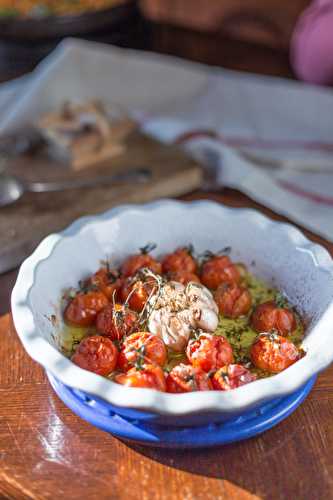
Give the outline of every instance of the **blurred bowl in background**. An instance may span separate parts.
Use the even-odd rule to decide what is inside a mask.
[[[32,41],[70,36],[84,35],[106,29],[126,19],[133,14],[133,10],[136,10],[136,0],[120,0],[112,7],[104,9],[86,11],[82,13],[62,15],[42,15],[19,17],[21,16],[4,16],[0,17],[0,40],[19,40]]]
[[[147,48],[149,32],[141,14],[136,0],[124,0],[109,9],[89,11],[80,14],[43,16],[35,17],[0,17],[0,80],[10,79],[32,70],[39,61],[48,55],[64,37],[79,37],[90,40],[117,45],[122,47]]]

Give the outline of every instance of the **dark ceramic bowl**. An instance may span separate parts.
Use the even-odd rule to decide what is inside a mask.
[[[16,41],[22,40],[31,41],[31,42],[53,38],[60,38],[68,36],[73,36],[84,35],[104,30],[125,21],[136,9],[136,0],[128,0],[120,4],[107,9],[84,13],[77,15],[53,16],[45,16],[25,18],[13,17],[4,17],[0,18],[0,39]]]

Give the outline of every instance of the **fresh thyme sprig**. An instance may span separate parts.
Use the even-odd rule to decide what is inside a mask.
[[[288,307],[288,303],[286,297],[280,292],[278,292],[275,297],[275,302],[278,308],[284,308]]]
[[[202,253],[198,255],[198,258],[201,264],[202,264],[211,259],[215,257],[224,256],[226,256],[230,254],[232,249],[229,245],[215,252],[213,252],[209,250],[207,250]]]
[[[153,285],[148,297],[141,312],[139,316],[139,324],[143,324],[147,322],[152,312],[155,308],[160,297],[161,296],[162,288],[165,282],[165,279],[151,271],[149,268],[143,268],[137,273],[139,277],[143,278],[143,279],[146,284]],[[155,299],[152,301],[153,297]]]
[[[134,365],[137,370],[142,370],[144,366],[146,359],[146,348],[144,344],[137,349],[135,349],[135,351],[137,354]]]
[[[266,337],[267,338],[272,342],[279,342],[279,335],[277,331],[275,330],[273,330],[269,332],[263,332],[258,335],[258,338],[262,337]]]
[[[196,258],[195,249],[193,244],[191,243],[189,243],[189,244],[184,247],[183,246],[184,250],[186,250],[189,255],[195,258]]]
[[[141,253],[141,254],[145,255],[150,253],[151,252],[155,249],[156,249],[157,245],[156,243],[150,243],[152,242],[148,243],[143,247],[140,247],[139,249]]]

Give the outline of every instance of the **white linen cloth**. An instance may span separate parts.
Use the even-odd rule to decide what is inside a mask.
[[[0,85],[0,134],[10,133],[26,125],[42,113],[57,107],[65,100],[77,101],[94,98],[99,98],[108,103],[123,106],[141,121],[144,130],[162,140],[169,142],[176,140],[185,133],[197,131],[190,140],[183,141],[184,146],[197,157],[207,162],[207,150],[214,151],[215,165],[218,169],[217,182],[243,191],[256,200],[333,242],[333,93],[331,89],[312,86],[279,78],[257,76],[188,62],[175,58],[71,39],[66,39],[28,76]],[[303,173],[292,169],[274,170],[256,166],[237,152],[237,147],[266,159],[295,159],[300,162],[324,165],[332,172]]]

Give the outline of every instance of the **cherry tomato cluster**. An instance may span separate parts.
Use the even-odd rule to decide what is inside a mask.
[[[300,352],[291,341],[285,338],[295,330],[297,323],[294,313],[286,306],[273,301],[263,303],[254,308],[251,295],[244,283],[244,266],[233,263],[227,254],[217,255],[210,254],[200,263],[194,256],[191,248],[182,247],[167,255],[160,262],[149,254],[151,247],[147,246],[138,254],[129,256],[118,269],[112,269],[107,265],[102,267],[86,281],[68,302],[64,311],[65,321],[70,325],[92,329],[77,347],[71,360],[82,368],[103,376],[109,376],[117,383],[133,387],[152,388],[173,393],[207,390],[230,390],[256,380],[256,375],[250,371],[249,367],[235,362],[232,346],[224,336],[203,332],[194,332],[187,345],[182,361],[167,372],[168,355],[167,348],[161,338],[143,329],[142,314],[157,286],[156,275],[186,285],[190,282],[200,283],[211,290],[220,313],[223,317],[233,319],[248,315],[251,327],[259,333],[250,350],[251,362],[255,367],[270,373],[280,372],[300,358]]]

